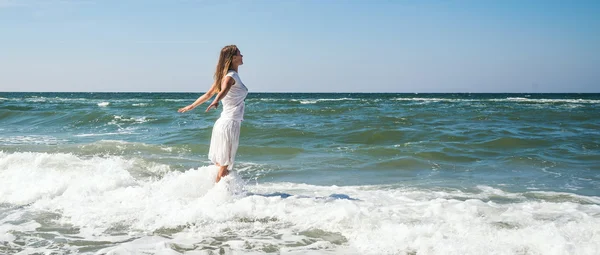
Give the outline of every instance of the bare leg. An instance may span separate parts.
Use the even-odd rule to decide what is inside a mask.
[[[224,166],[219,166],[219,170],[216,178],[216,182],[218,183],[222,177],[226,176],[230,173],[229,172],[227,168],[228,166],[226,165]]]

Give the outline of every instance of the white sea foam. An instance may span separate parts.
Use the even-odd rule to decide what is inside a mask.
[[[314,104],[318,102],[317,100],[297,100],[297,101],[301,103],[302,104]],[[296,100],[292,100],[292,101],[296,101]]]
[[[542,103],[563,103],[582,104],[596,104],[600,103],[600,100],[579,99],[539,99],[519,98],[508,98],[505,100],[510,101],[519,101],[523,102]]]
[[[267,102],[284,101],[288,101],[291,99],[279,98],[252,98],[250,99],[246,99],[249,101],[263,101]]]
[[[114,124],[118,123],[114,121],[130,122],[141,123],[149,122],[147,121],[151,120],[144,116],[142,117],[125,117],[117,115],[118,116],[114,116],[114,120],[108,123],[110,124]]]
[[[430,102],[515,102],[538,103],[559,103],[582,104],[599,104],[600,100],[586,99],[535,99],[519,97],[510,97],[506,98],[486,99],[464,99],[442,98],[397,98],[391,99],[397,101],[407,101]]]
[[[448,102],[463,102],[476,101],[478,100],[466,99],[460,99],[440,98],[395,98],[391,100],[400,101],[414,101],[433,102],[439,102],[443,101]]]
[[[54,145],[62,143],[69,141],[68,140],[56,138],[56,137],[45,135],[29,135],[25,136],[18,136],[0,137],[0,144],[9,144],[13,145],[22,144],[26,144],[47,145]]]
[[[565,194],[542,193],[536,198],[529,198],[527,194],[509,192],[486,186],[479,186],[479,192],[466,192],[455,190],[428,190],[413,188],[392,188],[388,186],[352,186],[344,187],[286,183],[266,183],[248,186],[234,173],[215,186],[214,181],[217,169],[213,167],[202,167],[185,171],[168,171],[160,178],[137,179],[130,173],[135,166],[134,160],[117,157],[96,157],[84,158],[69,154],[21,153],[0,153],[0,203],[15,205],[10,222],[31,222],[25,219],[35,212],[53,212],[61,215],[57,223],[70,224],[79,228],[81,232],[69,236],[92,241],[121,239],[98,253],[115,254],[138,252],[177,254],[173,247],[193,249],[196,255],[222,246],[225,252],[236,253],[261,254],[268,251],[293,254],[403,254],[595,254],[600,248],[600,207],[598,198],[581,196],[571,201]],[[27,226],[1,220],[0,231]],[[18,232],[10,232],[0,237],[8,243],[17,238]],[[120,234],[112,235],[106,231],[116,227],[126,228]],[[169,168],[161,164],[147,164],[148,172],[157,167]],[[497,197],[506,198],[510,203],[494,202]],[[49,245],[37,249],[48,252],[54,248]],[[562,202],[553,202],[551,197],[562,196]],[[578,199],[586,199],[587,203],[577,203]]]
[[[100,107],[106,107],[111,103],[109,102],[103,102],[96,104]]]
[[[11,215],[5,219],[0,220],[0,244],[4,242],[9,243],[14,241],[18,238],[13,234],[16,232],[31,232],[36,230],[41,225],[34,221],[29,221],[15,225],[15,224],[8,222]]]
[[[80,137],[85,137],[104,136],[121,135],[140,134],[136,132],[133,132],[137,129],[130,127],[126,127],[128,128],[119,128],[118,132],[97,133],[87,133],[77,134],[73,136]]]
[[[32,102],[45,102],[49,99],[45,97],[41,97],[33,96],[35,97],[28,98],[23,101]]]
[[[43,100],[44,102],[55,103],[87,103],[91,102],[98,103],[108,103],[103,99],[78,98],[67,98],[55,97],[51,98],[43,97],[31,97],[33,98],[28,98],[24,101],[35,102],[39,102]],[[118,103],[125,103],[142,102],[146,102],[150,100],[151,99],[130,98],[128,99],[111,99],[111,102]]]
[[[89,133],[77,134],[73,136],[80,137],[85,137],[102,136],[119,135],[131,134],[135,134],[131,132],[109,132],[107,133]]]
[[[314,104],[319,102],[338,101],[352,101],[361,100],[363,99],[351,98],[335,98],[329,99],[326,98],[322,99],[291,99],[290,101],[300,102],[302,104]]]
[[[101,140],[93,143],[82,145],[81,144],[80,148],[88,147],[101,146],[106,146],[115,147],[121,149],[123,149],[129,146],[136,147],[160,147],[160,150],[168,152],[173,152],[175,148],[164,145],[154,145],[136,142],[132,142],[120,140]],[[184,152],[188,152],[190,151],[182,147],[181,151]]]
[[[33,96],[35,97],[21,98],[0,98],[0,100],[15,101],[20,101],[38,103],[36,102],[57,103],[66,103],[70,104],[75,103],[89,104],[90,102],[98,105],[103,104],[110,103],[104,100],[107,99],[101,99],[79,98],[72,98],[50,97],[41,97]],[[131,98],[128,99],[111,99],[111,103],[132,103],[133,106],[144,106],[149,105],[146,103],[153,99]]]

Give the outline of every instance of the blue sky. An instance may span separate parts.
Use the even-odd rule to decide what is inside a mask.
[[[600,92],[600,1],[488,1],[300,0],[224,0],[218,1],[170,0],[79,0],[0,0],[0,91],[90,91],[203,92],[210,86],[219,51],[224,45],[235,44],[241,49],[245,63],[240,69],[240,77],[252,92],[584,92]]]

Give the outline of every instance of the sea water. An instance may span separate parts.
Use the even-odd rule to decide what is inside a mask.
[[[232,174],[215,186],[216,169],[207,159],[212,127],[221,110],[205,113],[206,104],[183,114],[176,110],[193,102],[201,94],[187,93],[0,93],[0,253],[41,254],[598,254],[600,244],[600,94],[349,94],[251,93],[247,99],[238,152]]]

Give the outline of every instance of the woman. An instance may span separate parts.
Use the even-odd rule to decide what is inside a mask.
[[[181,113],[191,110],[210,99],[214,94],[218,94],[206,110],[206,112],[213,108],[217,108],[220,100],[223,104],[223,110],[220,117],[215,123],[213,129],[208,157],[219,169],[215,182],[219,182],[221,178],[227,175],[233,166],[239,142],[240,126],[243,117],[245,104],[244,100],[249,92],[240,79],[238,72],[238,67],[243,64],[243,57],[236,45],[229,45],[224,47],[221,51],[214,76],[214,82],[211,87],[205,94],[201,96],[193,103],[178,110]]]

